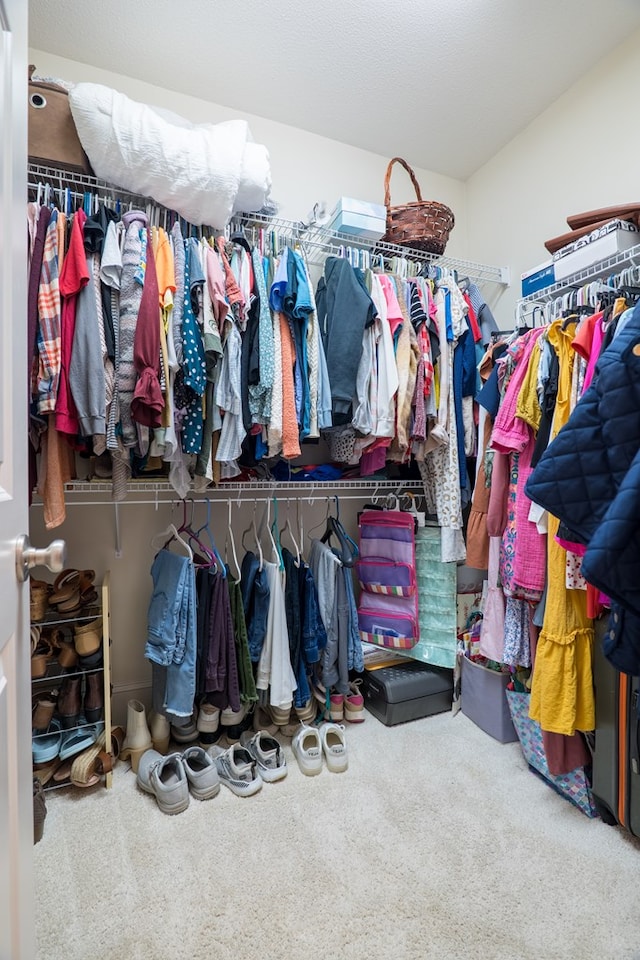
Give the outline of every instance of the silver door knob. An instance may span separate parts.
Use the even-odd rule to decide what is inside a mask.
[[[58,539],[52,541],[49,546],[43,549],[38,549],[32,546],[27,535],[20,535],[16,541],[16,571],[17,579],[21,582],[26,581],[29,577],[31,569],[37,566],[46,566],[51,572],[58,573],[64,569],[66,557],[66,544],[64,540]]]

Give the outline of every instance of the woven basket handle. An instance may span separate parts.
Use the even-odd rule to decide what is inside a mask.
[[[392,168],[395,163],[399,163],[408,172],[415,190],[418,201],[423,202],[419,184],[412,169],[406,161],[399,157],[395,157],[389,163],[386,171],[384,183],[385,191],[384,203],[388,212],[391,206],[390,183]]]

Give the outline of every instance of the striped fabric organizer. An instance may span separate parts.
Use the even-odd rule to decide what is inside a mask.
[[[361,514],[359,524],[359,560],[357,564],[357,573],[361,591],[358,612],[360,638],[364,641],[393,649],[411,649],[419,641],[418,610],[416,585],[414,517],[410,514],[400,511],[382,511],[368,510]]]

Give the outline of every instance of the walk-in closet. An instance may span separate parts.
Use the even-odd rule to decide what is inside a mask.
[[[635,153],[640,10],[629,0],[526,4],[520,0],[419,6],[396,3],[207,4],[1,0],[3,137],[0,165],[3,402],[0,408],[0,567],[5,599],[0,648],[0,960],[249,957],[301,959],[330,949],[345,958],[551,960],[566,955],[605,960],[637,956],[635,889],[639,860],[640,492],[640,208]]]

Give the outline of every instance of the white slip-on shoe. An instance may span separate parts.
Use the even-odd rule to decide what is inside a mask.
[[[243,703],[238,711],[234,711],[229,707],[221,711],[220,716],[220,733],[226,737],[226,740],[229,745],[239,742],[243,732],[252,728],[252,705],[249,703]]]
[[[344,772],[348,767],[348,761],[347,748],[345,736],[345,727],[342,725],[329,723],[321,726],[320,731],[320,737],[324,754],[328,769],[332,772]]]
[[[198,800],[204,800],[211,799],[219,793],[220,787],[220,782],[215,762],[201,746],[192,746],[183,751],[182,757],[191,794]]]
[[[227,749],[214,745],[208,748],[207,752],[214,761],[218,772],[219,779],[237,796],[246,797],[257,793],[262,787],[262,780],[256,770],[256,762],[247,749],[236,743]]]
[[[257,772],[265,782],[273,782],[283,779],[287,773],[286,759],[280,743],[272,736],[264,731],[253,732],[245,731],[241,737],[241,743],[248,751],[255,760]]]
[[[292,750],[302,773],[307,776],[314,776],[320,774],[322,769],[322,749],[320,735],[317,728],[302,725],[292,740]]]
[[[156,751],[152,749],[145,752],[139,760],[137,775],[137,783],[142,790],[155,796],[159,809],[164,813],[171,815],[177,814],[186,810],[189,804],[189,791],[188,782],[181,754],[174,753],[164,757]]]
[[[171,739],[180,744],[186,744],[195,742],[198,738],[198,734],[194,714],[187,718],[180,718],[184,721],[179,725],[172,722],[170,725]]]

